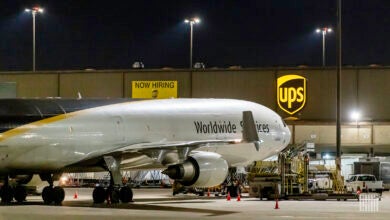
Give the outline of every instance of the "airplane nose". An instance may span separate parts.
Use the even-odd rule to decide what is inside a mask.
[[[289,128],[288,127],[287,125],[285,129],[283,130],[286,130],[282,133],[284,133],[284,141],[286,145],[290,143],[291,137],[291,132]]]

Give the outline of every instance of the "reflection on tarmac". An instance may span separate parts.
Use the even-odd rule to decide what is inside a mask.
[[[191,204],[200,204],[211,203],[211,199],[223,199],[223,197],[215,198],[217,197],[203,197],[204,200],[195,200],[200,198],[195,195],[181,195],[175,197],[170,194],[171,193],[170,189],[134,189],[135,197],[135,202],[124,204],[120,203],[116,204],[109,204],[105,203],[101,204],[94,204],[91,195],[93,189],[85,188],[84,189],[68,188],[66,191],[66,197],[61,206],[64,207],[90,208],[109,209],[129,209],[147,211],[157,210],[161,211],[178,212],[182,212],[201,213],[210,216],[215,216],[231,214],[237,212],[221,210],[198,208],[191,207]],[[30,196],[26,198],[28,201],[22,204],[15,203],[9,204],[1,204],[0,206],[32,206],[55,207],[54,205],[49,206],[45,206],[40,196]],[[168,204],[186,204],[190,207],[179,207],[167,206]],[[80,194],[77,199],[72,198],[70,195],[76,191]]]
[[[187,220],[194,219],[221,219],[225,220],[232,219],[281,219],[286,218],[303,219],[367,219],[367,213],[363,213],[359,212],[359,204],[356,200],[340,201],[299,201],[285,200],[279,201],[279,209],[274,209],[275,205],[275,201],[261,201],[257,198],[252,198],[244,197],[239,202],[234,199],[228,201],[223,197],[200,197],[192,194],[172,196],[172,191],[169,189],[134,189],[134,202],[126,204],[94,204],[91,197],[92,189],[82,189],[70,188],[65,190],[67,194],[62,206],[50,206],[44,205],[40,196],[28,196],[28,202],[22,204],[0,205],[0,220],[7,219],[35,219],[40,220],[53,219],[57,220],[68,219],[91,219],[95,220],[112,219],[116,220],[129,219],[140,219],[144,220],[151,219],[183,219]],[[370,213],[370,220],[377,219],[387,219],[390,214],[390,192],[385,192],[382,200],[379,204],[379,212],[374,213]],[[78,193],[77,200],[72,196],[76,193]]]

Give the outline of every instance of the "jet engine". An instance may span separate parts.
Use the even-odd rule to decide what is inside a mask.
[[[215,186],[222,183],[226,178],[228,174],[228,166],[227,161],[222,158],[221,155],[215,153],[209,152],[199,152],[189,156],[187,160],[182,163],[169,166],[163,173],[167,175],[172,179],[179,182],[185,186],[204,187],[210,187]]]

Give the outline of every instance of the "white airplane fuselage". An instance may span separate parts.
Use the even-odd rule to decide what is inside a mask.
[[[218,153],[228,162],[229,166],[244,165],[256,160],[262,160],[281,151],[290,142],[290,131],[279,116],[271,110],[261,105],[252,102],[228,99],[166,99],[164,100],[154,100],[134,101],[100,106],[62,114],[25,124],[4,132],[0,134],[0,174],[53,172],[108,153],[126,147],[126,151],[130,156],[123,158],[121,166],[126,169],[139,168],[162,168],[159,158],[139,152],[146,152],[148,148],[159,149],[163,150],[165,146],[173,146],[177,144],[212,140],[209,144],[202,144],[193,151],[206,151]],[[242,139],[242,111],[252,111],[261,144],[258,151],[252,143],[239,143]],[[77,172],[90,171],[90,167],[77,167]],[[231,144],[223,143],[224,140],[236,140],[237,144]],[[213,143],[213,141],[221,141],[221,143]]]

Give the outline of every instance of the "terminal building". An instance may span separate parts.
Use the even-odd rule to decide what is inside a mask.
[[[302,67],[292,68],[276,67],[274,68],[235,68],[221,69],[217,68],[207,69],[173,69],[169,68],[157,69],[105,70],[90,69],[75,71],[0,72],[0,98],[9,98],[139,98],[143,99],[154,98],[227,98],[242,99],[256,102],[266,106],[280,114],[289,126],[292,133],[291,145],[307,144],[316,159],[334,159],[336,151],[336,67]],[[385,161],[390,154],[390,103],[388,99],[390,95],[390,67],[374,66],[365,67],[343,67],[341,81],[341,151],[346,163],[352,163],[360,158],[380,158]],[[343,166],[344,175],[352,173],[353,166]]]

